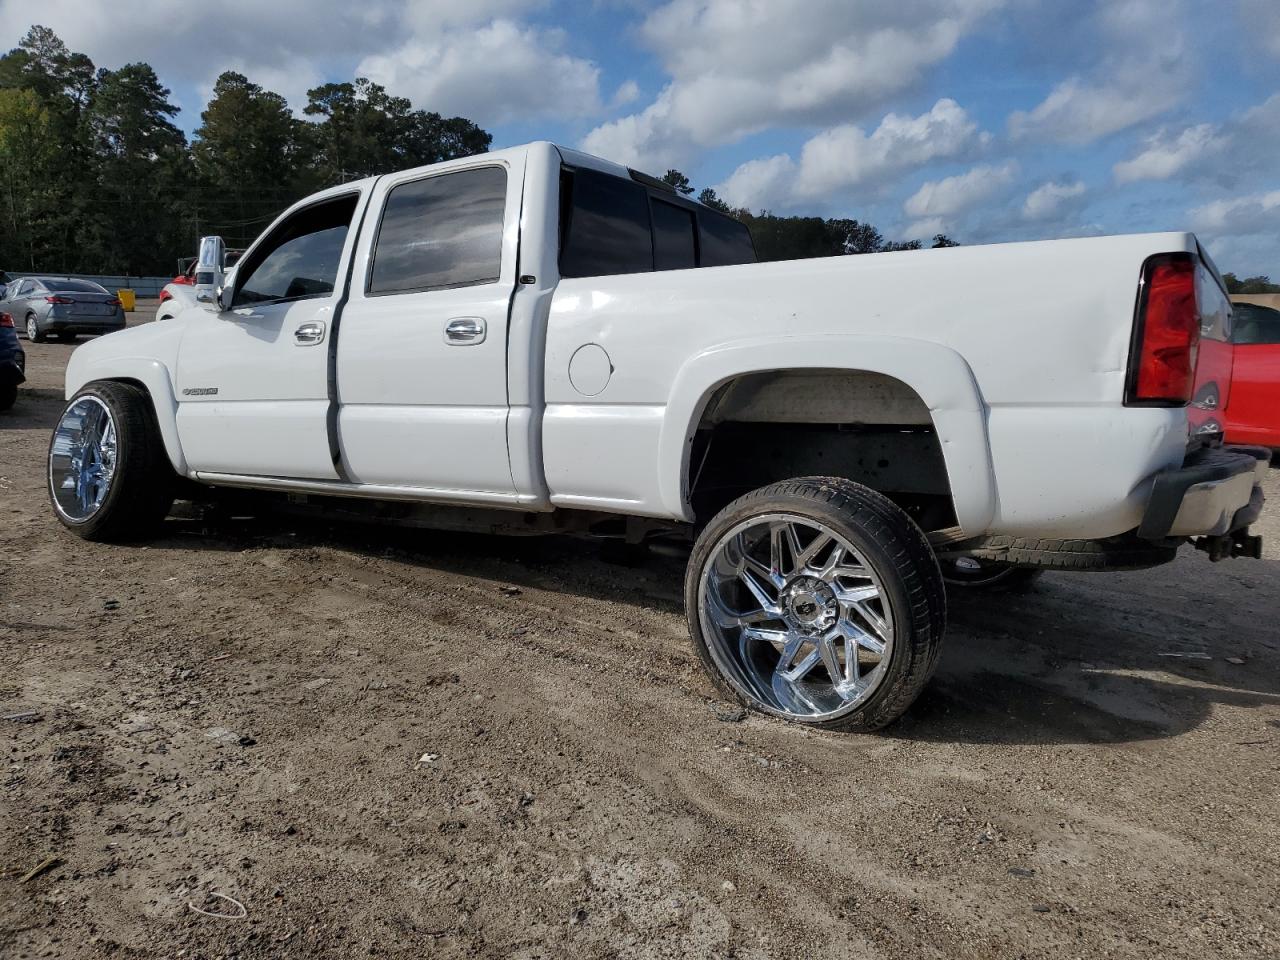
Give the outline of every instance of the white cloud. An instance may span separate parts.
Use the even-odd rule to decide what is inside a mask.
[[[1082,146],[1163,114],[1182,101],[1192,81],[1187,46],[1181,25],[1185,22],[1185,4],[1178,0],[1110,0],[1100,5],[1095,24],[1100,52],[1096,63],[1085,74],[1075,74],[1059,82],[1039,104],[1029,111],[1016,111],[1009,117],[1009,130],[1014,139],[1037,139]]]
[[[1130,159],[1118,163],[1112,168],[1116,179],[1121,184],[1145,180],[1164,180],[1179,176],[1190,179],[1215,181],[1228,188],[1235,188],[1243,181],[1259,176],[1267,182],[1273,179],[1277,168],[1276,157],[1280,152],[1280,94],[1275,94],[1267,100],[1219,124],[1201,123],[1174,133],[1164,129],[1146,140],[1144,149]]]
[[[547,5],[547,0],[470,0],[465,4],[440,0],[272,0],[222,0],[213,16],[193,15],[191,4],[182,0],[131,0],[125,14],[118,5],[92,0],[42,0],[38,13],[28,4],[0,0],[0,33],[17,39],[36,21],[52,28],[72,49],[87,53],[97,65],[113,68],[138,59],[152,64],[165,85],[208,93],[222,70],[237,69],[255,82],[286,96],[295,111],[304,107],[306,90],[326,80],[352,78],[364,65],[377,70],[395,94],[408,96],[420,107],[448,113],[466,112],[483,125],[523,112],[577,116],[598,107],[597,68],[591,63],[564,53],[562,32],[531,27],[517,18]]]
[[[1116,181],[1123,184],[1142,180],[1161,180],[1166,179],[1188,168],[1206,156],[1221,149],[1223,145],[1213,124],[1200,124],[1184,129],[1175,138],[1163,130],[1146,140],[1146,148],[1131,159],[1115,164],[1113,171]]]
[[[725,181],[715,188],[718,195],[732,206],[753,208],[770,209],[778,203],[787,204],[794,191],[796,172],[796,162],[788,155],[784,154],[749,161],[736,168]]]
[[[908,216],[919,219],[932,218],[946,222],[958,214],[974,208],[1005,188],[1015,177],[1017,170],[1016,163],[1010,162],[998,167],[990,165],[978,166],[965,173],[926,183],[914,194],[905,201],[903,209]]]
[[[525,26],[500,18],[477,28],[435,33],[411,39],[387,53],[368,56],[356,67],[356,72],[388,87],[398,95],[407,96],[418,106],[448,114],[463,114],[484,126],[517,119],[582,117],[600,110],[599,70],[594,64],[563,52],[565,33]]]
[[[857,125],[840,125],[818,133],[803,145],[798,162],[786,154],[748,162],[738,167],[716,190],[730,203],[749,207],[774,206],[787,207],[820,199],[870,183],[881,187],[931,162],[968,156],[983,147],[990,139],[955,101],[943,98],[926,113],[916,117],[889,113],[870,135]]]
[[[928,69],[950,55],[961,38],[986,13],[1003,5],[1006,0],[912,0],[894,5],[873,0],[775,0],[745,4],[735,0],[671,0],[648,16],[640,31],[642,39],[663,62],[672,79],[649,106],[639,112],[602,125],[583,139],[584,148],[626,162],[655,168],[677,161],[672,151],[685,143],[703,147],[729,143],[767,127],[829,123],[863,114],[920,81]]]
[[[633,80],[628,79],[619,86],[611,99],[611,106],[618,107],[627,105],[639,99],[641,92],[638,84]]]
[[[1084,183],[1079,181],[1069,182],[1047,182],[1033,190],[1025,199],[1022,209],[1024,219],[1035,221],[1044,221],[1060,216],[1067,210],[1076,208],[1088,189]]]
[[[931,217],[909,223],[901,232],[901,237],[909,239],[916,239],[931,238],[939,234],[945,233],[949,225],[940,217]]]
[[[1239,236],[1280,231],[1280,189],[1265,193],[1214,201],[1193,209],[1189,214],[1196,229],[1211,235],[1224,234]]]

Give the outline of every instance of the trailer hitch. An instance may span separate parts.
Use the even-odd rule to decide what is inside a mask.
[[[1246,528],[1224,535],[1197,537],[1192,540],[1195,548],[1207,553],[1212,562],[1238,557],[1261,559],[1262,553],[1262,537],[1258,535],[1251,535]]]

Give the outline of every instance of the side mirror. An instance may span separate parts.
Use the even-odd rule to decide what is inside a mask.
[[[222,302],[225,285],[224,265],[225,261],[225,244],[220,236],[201,237],[195,276],[195,296],[198,303],[210,310],[216,311],[227,308]],[[226,290],[228,301],[230,292]]]

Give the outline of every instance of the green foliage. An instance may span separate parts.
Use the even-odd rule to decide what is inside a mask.
[[[686,196],[693,193],[694,189],[691,185],[688,177],[676,169],[672,168],[667,171],[661,179],[664,182],[673,186],[680,195]]]
[[[1229,294],[1273,294],[1280,293],[1280,284],[1272,283],[1269,276],[1263,275],[1241,279],[1236,277],[1234,273],[1224,273],[1223,278]]]
[[[732,209],[729,204],[719,198],[714,189],[708,187],[703,189],[698,195],[699,202],[708,207],[724,213],[733,213]]]
[[[314,190],[353,179],[488,151],[492,137],[468,119],[414,109],[410,102],[363,78],[309,90],[304,120],[295,119],[284,98],[229,70],[218,78],[191,145],[173,121],[179,110],[149,64],[133,63],[116,70],[97,70],[87,56],[70,51],[51,29],[36,25],[0,63],[0,267],[55,272],[166,274],[174,271],[180,257],[193,255],[199,235],[218,232],[233,246],[246,246],[285,207]]]

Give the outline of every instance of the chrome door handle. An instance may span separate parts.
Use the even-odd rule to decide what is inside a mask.
[[[486,336],[487,329],[485,319],[472,317],[451,318],[444,331],[445,342],[454,345],[464,345],[477,344],[483,342]]]
[[[294,333],[296,344],[301,345],[308,345],[318,343],[324,338],[325,326],[322,322],[307,322],[296,328]]]

